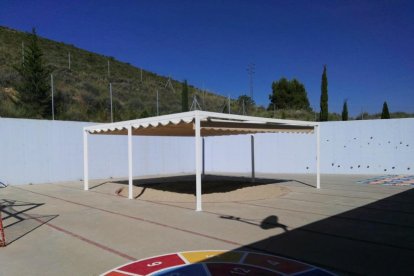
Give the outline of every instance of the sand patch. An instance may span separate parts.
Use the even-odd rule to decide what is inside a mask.
[[[291,191],[286,187],[279,184],[286,181],[271,179],[257,179],[253,184],[249,178],[231,177],[224,177],[210,176],[204,180],[202,185],[203,195],[203,202],[222,202],[247,201],[281,197]],[[181,177],[177,178],[162,178],[149,181],[134,181],[133,193],[133,197],[137,199],[166,202],[195,202],[195,182],[193,178],[189,177]],[[124,197],[128,197],[128,187],[124,181],[110,183],[111,189],[113,193]]]

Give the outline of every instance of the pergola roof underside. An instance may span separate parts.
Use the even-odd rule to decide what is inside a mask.
[[[217,136],[242,134],[265,133],[285,132],[286,133],[313,133],[313,127],[307,126],[297,126],[278,124],[261,124],[238,122],[223,122],[201,121],[201,136]],[[195,136],[195,125],[194,120],[190,121],[182,121],[174,122],[171,121],[165,124],[159,123],[160,124],[132,125],[132,134],[142,136]],[[92,134],[111,135],[128,135],[127,127],[121,126],[119,127],[88,131]]]

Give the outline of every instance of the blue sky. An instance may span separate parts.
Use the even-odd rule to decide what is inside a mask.
[[[222,1],[213,0],[197,1],[86,1],[38,1],[0,0],[0,25],[23,31],[29,31],[36,26],[39,35],[118,59],[149,70],[181,80],[187,79],[193,85],[236,98],[249,92],[249,79],[246,69],[249,63],[255,63],[254,88],[254,98],[256,102],[267,106],[272,82],[282,77],[297,78],[305,85],[312,108],[319,110],[320,85],[323,64],[327,64],[328,74],[329,108],[331,112],[341,112],[343,101],[347,99],[351,115],[356,115],[362,110],[372,113],[381,111],[383,101],[387,101],[391,111],[401,111],[414,112],[414,1],[356,1],[279,1],[275,0],[237,1],[232,0]]]

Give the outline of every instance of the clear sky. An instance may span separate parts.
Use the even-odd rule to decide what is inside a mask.
[[[81,48],[109,56],[179,80],[187,79],[193,85],[236,98],[241,94],[249,94],[249,78],[246,70],[249,63],[255,63],[254,86],[254,98],[256,102],[267,106],[272,82],[282,77],[296,78],[305,84],[312,107],[319,111],[320,86],[323,64],[327,64],[328,74],[329,112],[341,112],[343,101],[347,98],[351,116],[363,111],[380,112],[385,99],[391,111],[414,112],[414,1],[389,0],[321,1],[280,1],[276,0],[236,1],[232,0],[128,1],[103,0],[97,1],[78,0],[40,1],[0,0],[0,25],[28,32],[35,26],[40,36],[74,45]]]

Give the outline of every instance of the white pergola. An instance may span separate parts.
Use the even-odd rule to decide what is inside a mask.
[[[99,135],[128,135],[128,198],[133,199],[133,166],[132,149],[133,145],[132,140],[132,135],[145,136],[174,136],[195,137],[195,160],[196,190],[196,211],[202,211],[202,157],[203,148],[202,137],[242,134],[269,133],[278,133],[282,132],[291,133],[312,133],[316,135],[316,188],[320,188],[320,137],[319,124],[314,122],[275,119],[200,111],[199,110],[175,114],[132,120],[84,127],[83,133],[84,145],[84,190],[89,190],[88,147],[88,134]],[[254,159],[254,139],[253,135],[251,140],[252,154],[252,180],[255,176]]]

